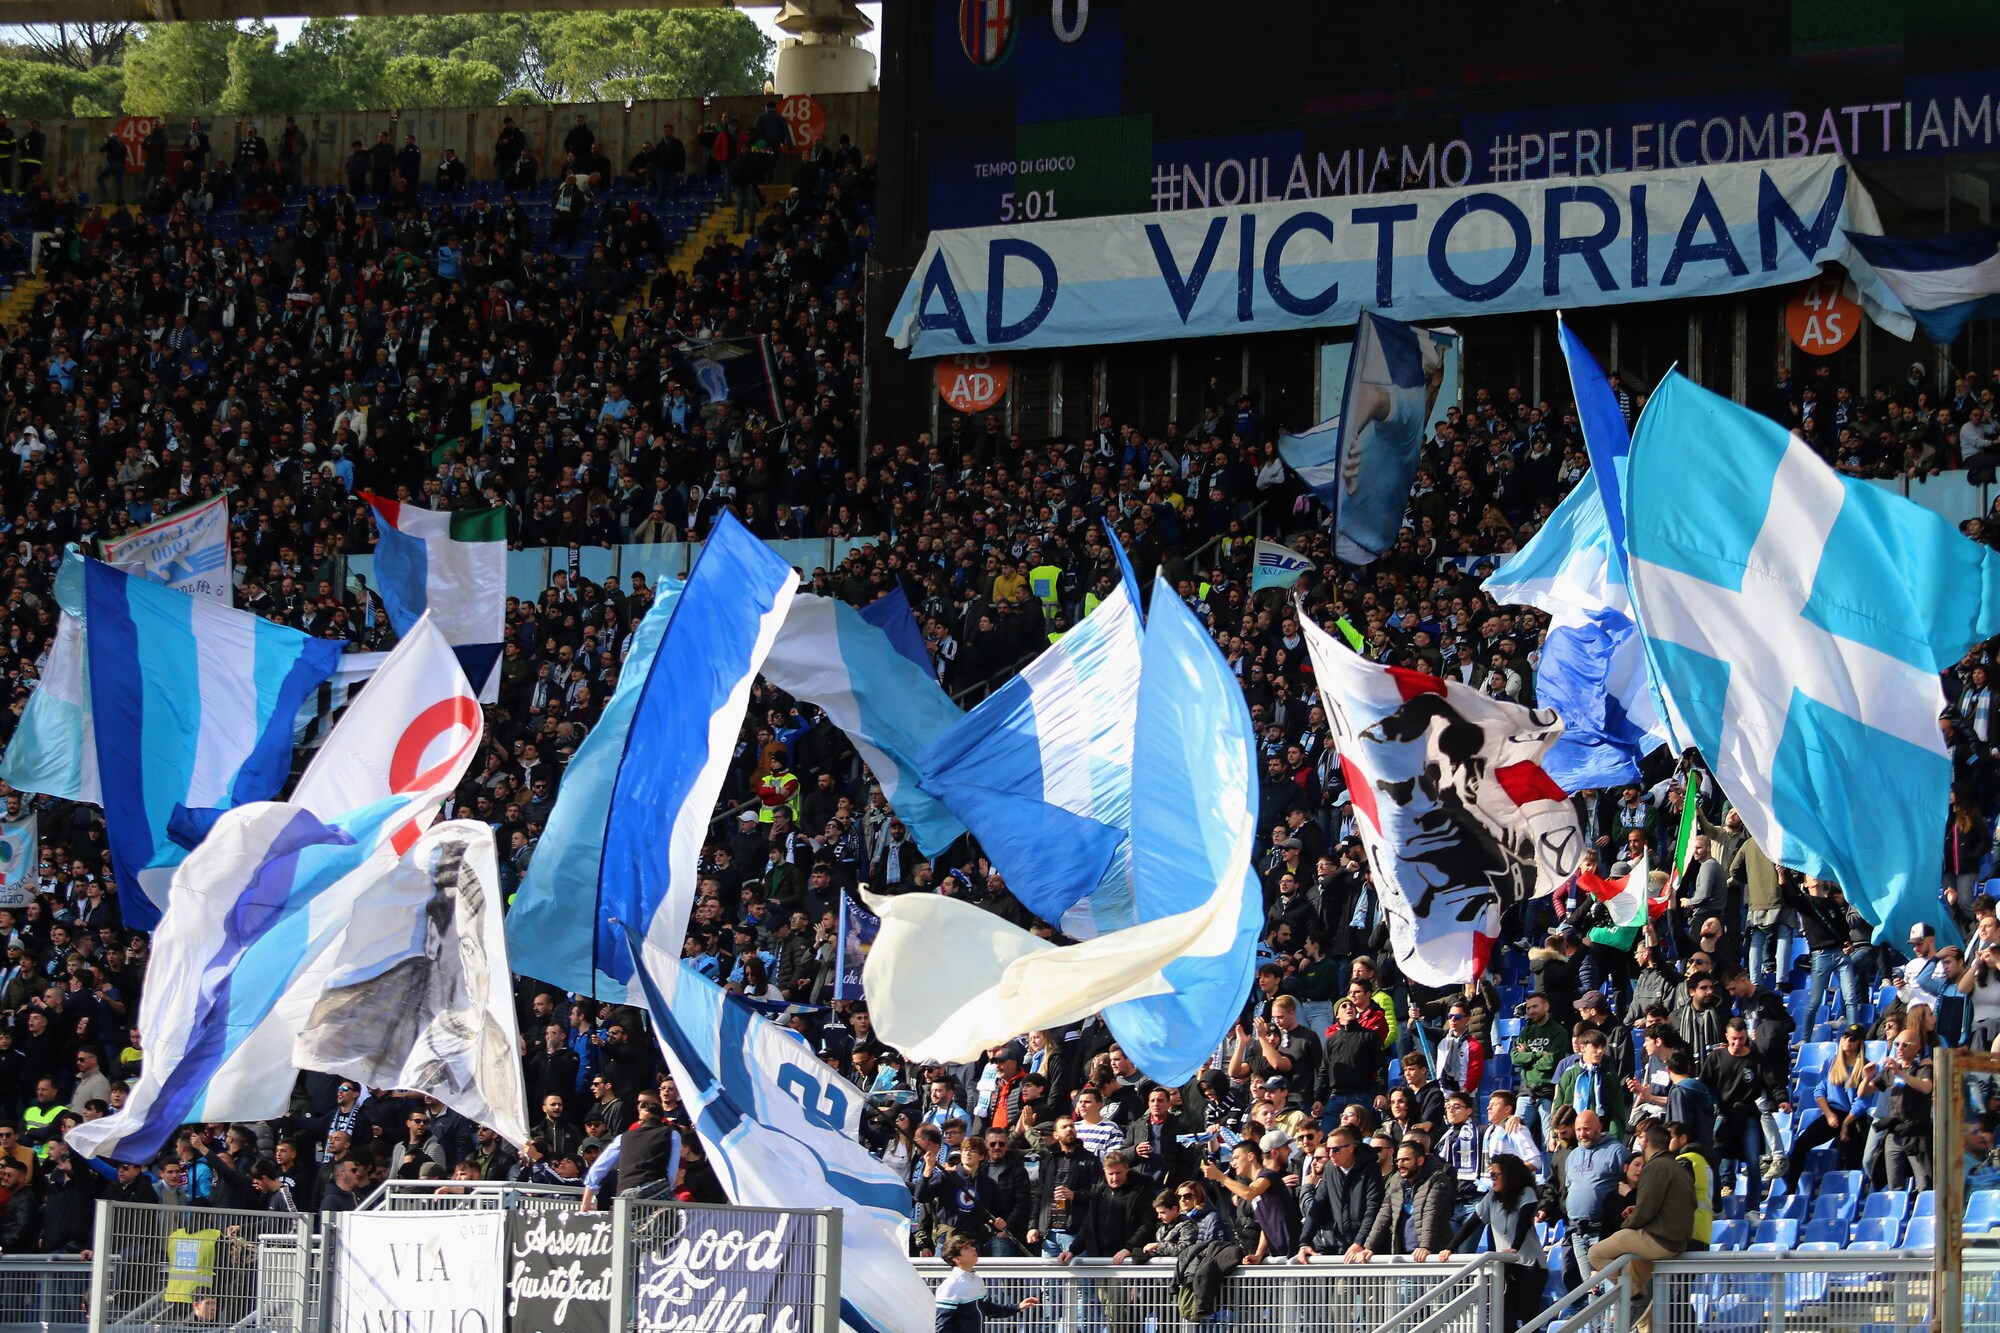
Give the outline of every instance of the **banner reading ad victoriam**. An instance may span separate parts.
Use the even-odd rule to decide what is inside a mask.
[[[1277,203],[934,233],[888,326],[896,344],[923,358],[981,349],[1027,349],[1348,325],[1365,309],[1405,321],[1715,295],[1793,283],[1815,275],[1829,261],[1846,265],[1870,314],[1890,332],[1907,338],[1915,326],[1899,302],[1848,243],[1843,230],[1881,233],[1875,207],[1842,157],[1826,157]]]

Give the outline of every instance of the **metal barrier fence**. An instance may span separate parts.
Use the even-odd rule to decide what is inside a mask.
[[[620,1196],[614,1202],[614,1232],[619,1241],[614,1250],[609,1325],[614,1333],[662,1333],[690,1328],[792,1330],[802,1333],[839,1333],[841,1214],[834,1209],[792,1210],[685,1204]]]
[[[356,1211],[434,1211],[495,1210],[533,1213],[575,1209],[580,1205],[583,1186],[556,1186],[503,1181],[459,1182],[440,1180],[387,1180],[359,1202]]]
[[[102,1202],[98,1209],[88,1288],[90,1333],[222,1326],[273,1333],[311,1333],[317,1319],[318,1267],[309,1215]]]
[[[79,1333],[89,1325],[91,1262],[78,1257],[28,1254],[0,1256],[0,1333],[29,1333],[33,1331],[64,1330]]]
[[[1710,1253],[1657,1263],[1651,1284],[1652,1333],[1791,1333],[1797,1330],[1826,1330],[1830,1333],[1900,1333],[1931,1328],[1934,1292],[1932,1254],[1927,1251],[1862,1251]]]
[[[1361,1266],[1329,1260],[1239,1267],[1224,1281],[1213,1324],[1301,1333],[1369,1333],[1383,1327],[1410,1327],[1462,1296],[1481,1291],[1493,1269],[1491,1264],[1466,1264],[1455,1273],[1448,1266],[1380,1260]],[[1187,1325],[1175,1297],[1172,1261],[1113,1266],[1106,1261],[1078,1260],[1064,1267],[1044,1260],[983,1260],[977,1269],[993,1299],[1013,1303],[1033,1295],[1041,1300],[1036,1322],[1081,1333],[1173,1333]],[[1485,1333],[1491,1326],[1489,1300],[1473,1300],[1429,1333]],[[919,1261],[919,1272],[934,1290],[950,1271],[943,1263]]]

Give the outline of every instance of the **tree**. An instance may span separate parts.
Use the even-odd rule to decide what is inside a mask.
[[[119,62],[135,25],[129,22],[113,21],[24,26],[11,30],[19,36],[17,47],[22,57],[63,66],[81,73]]]
[[[219,109],[227,113],[247,116],[272,114],[288,110],[293,93],[287,82],[287,63],[279,56],[276,31],[267,24],[255,23],[235,35],[227,54],[228,78],[219,100]]]
[[[388,108],[486,106],[497,103],[506,81],[502,70],[482,60],[441,58],[429,55],[402,55],[387,61],[381,86],[386,99],[380,104]]]
[[[309,112],[373,109],[391,104],[381,87],[388,54],[369,41],[360,28],[370,20],[314,18],[304,24],[296,40],[281,53],[286,66],[286,83],[292,94],[286,112]]]
[[[574,12],[545,17],[546,75],[556,101],[589,101],[620,97],[665,98],[752,94],[762,89],[774,45],[746,15],[734,10],[675,10],[663,11]]]
[[[127,114],[167,116],[198,115],[215,110],[231,80],[230,50],[240,32],[228,22],[175,22],[148,26],[128,44],[124,61],[125,83],[122,107]]]
[[[9,57],[0,59],[0,104],[15,116],[60,118],[110,114],[119,105],[122,92],[122,71],[112,64],[85,71],[43,61]]]

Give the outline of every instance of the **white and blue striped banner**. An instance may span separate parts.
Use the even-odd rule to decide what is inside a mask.
[[[864,1094],[827,1066],[798,1034],[763,1018],[737,998],[678,962],[678,940],[671,953],[627,933],[634,998],[643,1003],[714,1172],[732,1202],[741,1206],[838,1208],[841,1212],[841,1325],[852,1333],[927,1333],[932,1327],[932,1300],[906,1255],[911,1192],[897,1174],[858,1142]]]
[[[157,925],[173,872],[198,836],[198,812],[228,808],[275,796],[290,774],[293,724],[304,702],[333,671],[345,642],[312,638],[294,629],[89,561],[85,567],[88,687],[107,830],[126,925],[145,930]]]

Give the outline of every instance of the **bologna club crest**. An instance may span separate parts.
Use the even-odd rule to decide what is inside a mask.
[[[975,67],[987,68],[998,66],[1010,54],[1016,32],[1016,0],[960,0],[959,31],[962,48]]]

